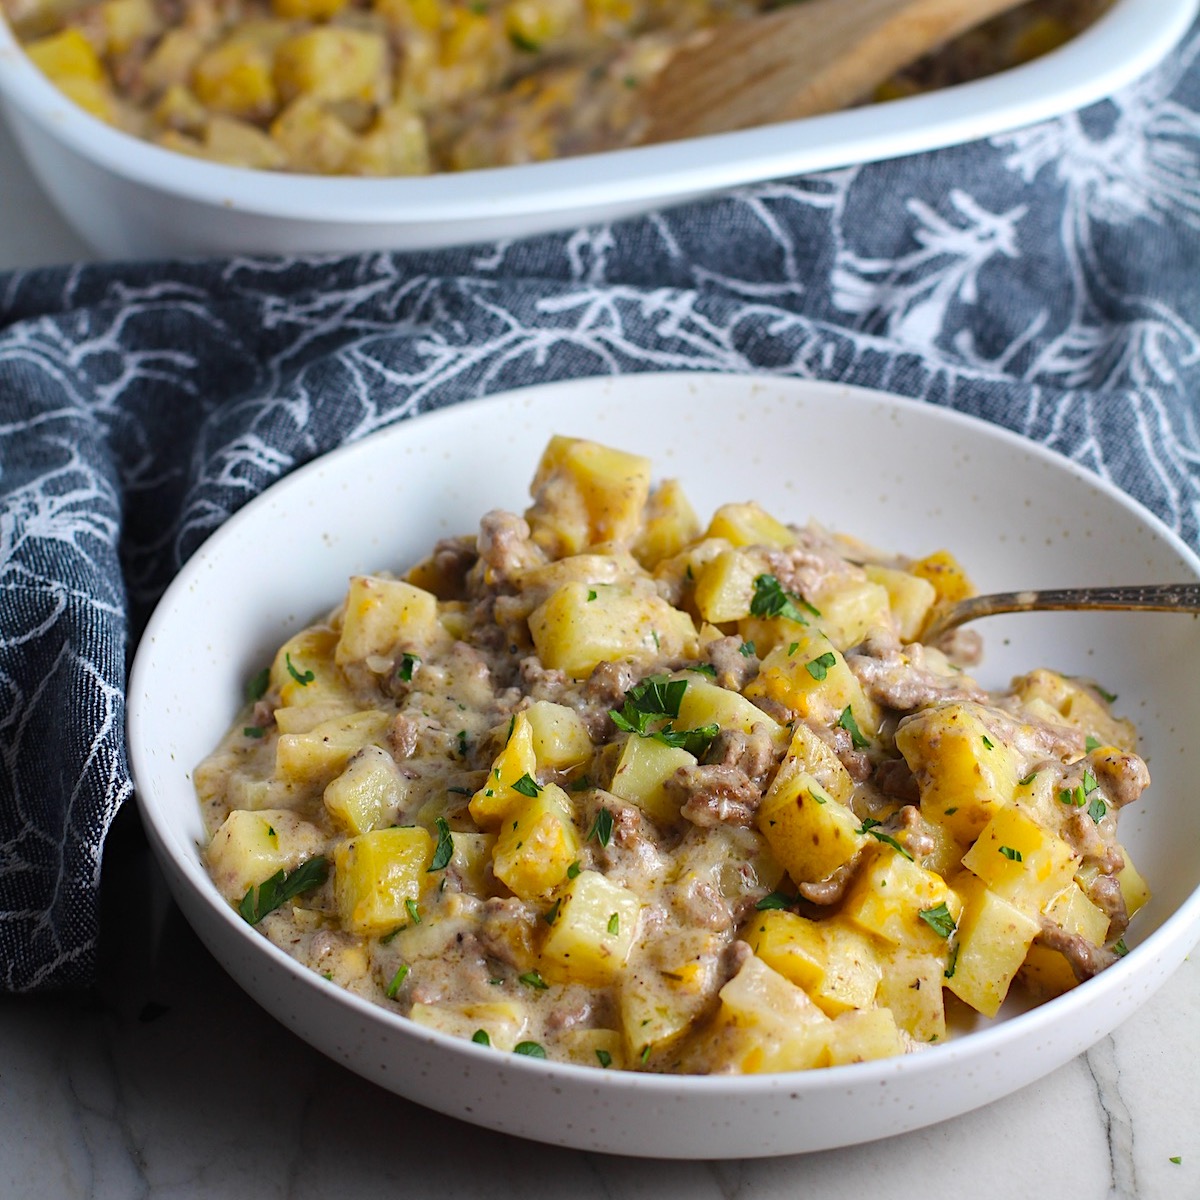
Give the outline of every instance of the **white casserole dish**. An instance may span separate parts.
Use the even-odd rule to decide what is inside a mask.
[[[298,253],[427,248],[533,234],[641,212],[748,183],[909,154],[985,137],[1069,111],[1110,94],[1148,70],[1181,38],[1196,14],[1199,0],[1117,0],[1112,9],[1089,30],[1059,50],[1025,66],[957,88],[835,114],[718,136],[545,163],[419,178],[355,179],[273,174],[193,160],[116,131],[70,103],[31,65],[0,18],[0,104],[32,170],[71,226],[104,258],[146,258],[261,253]]]

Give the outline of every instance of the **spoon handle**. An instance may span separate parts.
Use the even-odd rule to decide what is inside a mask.
[[[934,641],[943,634],[969,621],[988,616],[1016,612],[1059,610],[1104,610],[1200,612],[1200,583],[1186,583],[1033,590],[970,597],[934,615],[921,635],[924,642]]]

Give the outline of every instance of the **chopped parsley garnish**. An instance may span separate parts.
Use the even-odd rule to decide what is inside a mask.
[[[261,739],[264,735],[264,729],[259,726],[247,726],[243,728],[243,735],[250,738]]]
[[[300,672],[292,662],[290,653],[285,655],[285,661],[288,672],[293,679],[302,686],[306,686],[315,679],[315,674],[311,669]]]
[[[719,724],[713,723],[688,730],[675,730],[669,723],[661,729],[653,731],[649,736],[654,739],[674,748],[682,748],[698,758],[703,756],[711,742],[720,731]]]
[[[538,1043],[534,1041],[522,1041],[515,1046],[513,1052],[520,1055],[535,1058],[546,1059],[546,1053],[543,1047]]]
[[[416,901],[410,897],[405,900],[405,908],[409,915],[412,924],[417,925],[421,924],[421,917],[419,907]]]
[[[1018,786],[1028,786],[1034,780],[1038,773],[1036,769],[1027,774],[1027,775],[1018,781]]]
[[[577,792],[586,790],[593,786],[590,777],[585,774],[572,781],[568,784],[570,792]]]
[[[1092,735],[1087,735],[1085,742],[1085,749],[1088,754],[1100,748],[1102,744],[1101,741]]]
[[[485,1046],[491,1046],[491,1041],[487,1031],[481,1028],[476,1030],[472,1036],[471,1041],[474,1043]]]
[[[1113,950],[1117,957],[1122,957],[1128,954],[1129,950],[1123,938],[1122,938],[1113,945]]]
[[[1078,807],[1082,807],[1087,803],[1082,784],[1072,789],[1064,789],[1060,790],[1057,797],[1060,802],[1067,805]]]
[[[882,822],[871,818],[864,818],[858,833],[870,836],[882,843],[891,847],[909,861],[914,861],[912,855],[893,837],[881,831],[877,828]]]
[[[739,653],[744,657],[749,658],[756,656],[756,646],[754,641],[743,641],[739,647]]]
[[[607,926],[607,934],[615,936],[619,934],[619,913],[615,912],[609,915]]]
[[[868,740],[863,736],[852,712],[851,706],[847,705],[838,718],[837,725],[850,733],[852,746],[856,749],[866,748],[869,744]]]
[[[405,682],[411,682],[415,671],[420,662],[419,656],[406,651],[402,656],[400,663],[396,673],[399,679]]]
[[[513,789],[524,796],[532,798],[537,796],[542,789],[540,785],[526,772],[517,780],[512,785]]]
[[[943,973],[944,978],[948,979],[953,978],[956,970],[960,947],[958,943],[955,943],[952,948],[947,966]]]
[[[270,669],[265,667],[247,681],[245,689],[246,699],[251,702],[257,702],[265,695],[269,685]]]
[[[1009,860],[1018,863],[1023,862],[1023,853],[1019,850],[1002,844],[999,848],[999,853]]]
[[[574,860],[567,869],[567,876],[570,880],[576,878],[582,870],[579,860]]]
[[[769,574],[761,574],[754,579],[754,594],[751,600],[750,611],[753,616],[772,618],[782,617],[804,625],[808,624],[806,617],[800,610],[800,605],[814,616],[820,616],[820,612],[801,597],[784,589],[776,577]]]
[[[645,1065],[649,1059],[651,1051],[651,1047],[649,1043],[643,1046],[643,1047],[639,1057],[642,1065]]]
[[[822,795],[814,788],[810,786],[807,790],[810,797],[814,802],[820,805],[826,804],[828,800],[828,797]]]
[[[1107,806],[1104,800],[1098,795],[1093,795],[1088,806],[1088,814],[1097,825],[1104,818],[1107,812]]]
[[[688,686],[686,680],[671,680],[665,676],[654,675],[646,678],[626,691],[624,703],[620,710],[610,710],[610,716],[619,730],[646,736],[650,722],[657,718],[677,718],[683,696]]]
[[[549,986],[537,970],[533,970],[522,974],[518,977],[518,981],[536,990],[546,990]]]
[[[394,999],[407,976],[410,968],[407,964],[401,964],[386,989],[386,996],[390,999]]]
[[[939,936],[947,939],[951,937],[957,928],[956,923],[945,902],[931,908],[919,910],[918,916]]]
[[[595,1052],[597,1060],[603,1068],[608,1068],[612,1062],[612,1055],[606,1050],[598,1048]]]
[[[268,914],[290,900],[321,885],[328,876],[329,862],[324,856],[315,856],[290,872],[280,870],[258,885],[253,885],[248,889],[239,906],[239,913],[250,924],[255,925]]]
[[[596,839],[602,847],[607,847],[611,841],[614,824],[613,815],[607,807],[601,807],[597,813],[587,836],[587,840]]]
[[[468,740],[468,735],[466,730],[459,730],[456,736],[459,756],[464,758],[467,757],[469,745]]]
[[[598,593],[593,589],[589,589],[587,593],[587,602],[591,602],[597,599]]]
[[[1176,1165],[1180,1165],[1182,1161],[1182,1156],[1171,1156],[1169,1160],[1172,1163]]]
[[[556,899],[550,909],[543,914],[543,919],[548,925],[552,925],[557,918],[562,901],[561,897]]]
[[[442,870],[448,865],[452,858],[454,851],[454,846],[450,828],[444,818],[438,817],[435,822],[438,833],[438,839],[433,858],[426,873]]]
[[[1082,786],[1085,795],[1090,795],[1099,785],[1095,777],[1089,770],[1085,770],[1082,779]]]
[[[806,663],[805,668],[811,677],[818,682],[825,680],[827,676],[829,668],[835,665],[837,656],[832,652],[826,652]]]
[[[699,673],[714,678],[718,675],[715,666],[709,663],[696,663],[685,668],[690,672]]]
[[[793,898],[777,890],[769,893],[761,898],[755,905],[756,910],[763,911],[789,908],[793,902]]]
[[[994,749],[994,744],[986,734],[981,736],[984,747],[989,750]]]
[[[1109,692],[1098,684],[1092,684],[1098,693],[1105,702],[1110,705],[1116,702],[1118,698],[1117,694]]]

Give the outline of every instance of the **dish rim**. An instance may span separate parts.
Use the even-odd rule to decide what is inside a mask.
[[[1176,968],[1200,934],[1200,883],[1190,891],[1181,904],[1109,969],[1070,992],[913,1054],[808,1071],[747,1075],[659,1075],[629,1071],[608,1072],[581,1065],[497,1055],[495,1050],[418,1025],[401,1015],[347,991],[304,966],[247,924],[215,889],[194,846],[188,854],[187,839],[162,824],[156,802],[135,786],[139,811],[155,850],[189,884],[189,893],[245,948],[253,947],[297,981],[316,986],[319,994],[372,1023],[379,1021],[401,1038],[412,1038],[465,1059],[541,1077],[583,1080],[602,1093],[629,1088],[675,1094],[682,1088],[716,1096],[803,1092],[814,1096],[874,1077],[882,1083],[1000,1056],[1014,1040],[1036,1039],[1039,1029],[1085,1013],[1140,975],[1144,959],[1159,972],[1144,994],[1150,995]],[[716,372],[666,371],[629,376],[666,386],[685,386],[713,378],[736,381],[742,386],[793,387],[881,404],[993,438],[1055,470],[1063,471],[1118,505],[1151,530],[1200,580],[1200,556],[1146,507],[1113,484],[1057,452],[983,419],[916,399],[852,385],[786,376]],[[302,491],[333,462],[354,457],[367,441],[403,440],[413,418],[402,418],[395,423],[327,453],[290,472],[239,509],[198,548],[165,591],[144,632],[129,675],[127,721],[130,765],[134,779],[154,773],[143,761],[144,739],[137,737],[146,674],[157,629],[170,618],[171,596],[183,591],[262,506],[283,501],[292,490]],[[507,408],[531,393],[619,386],[622,376],[590,376],[518,387],[418,415],[422,426],[462,419],[463,406]]]
[[[164,149],[110,126],[71,103],[27,58],[0,11],[0,98],[80,157],[118,177],[178,198],[283,220],[328,221],[335,210],[337,224],[459,222],[570,212],[576,209],[641,204],[722,190],[738,185],[940,148],[1027,125],[1103,98],[1143,74],[1176,46],[1200,10],[1200,0],[1115,0],[1114,6],[1075,39],[1039,59],[980,80],[883,104],[731,133],[537,163],[417,177],[359,178],[291,174],[225,166]]]

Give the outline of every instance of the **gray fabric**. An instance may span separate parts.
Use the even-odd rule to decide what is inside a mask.
[[[79,267],[0,276],[0,987],[16,991],[85,986],[94,980],[100,855],[113,815],[131,793],[123,740],[125,670],[142,623],[174,571],[228,515],[301,462],[400,419],[528,382],[596,374],[667,369],[762,371],[877,387],[981,416],[1057,450],[1128,490],[1192,544],[1200,544],[1200,272],[1200,26],[1168,63],[1109,103],[1014,134],[923,156],[761,186],[659,215],[520,242],[412,255]]]

